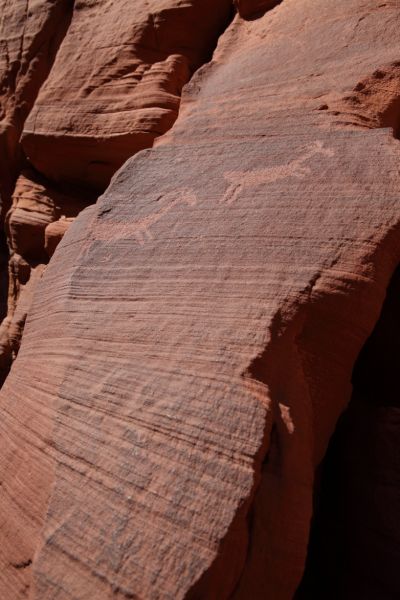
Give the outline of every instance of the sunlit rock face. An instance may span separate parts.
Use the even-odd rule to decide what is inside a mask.
[[[141,0],[133,7],[130,0],[100,0],[96,2],[84,0],[75,3],[72,20],[47,81],[42,87],[32,110],[24,126],[22,146],[34,167],[46,176],[56,180],[68,180],[103,190],[108,184],[113,173],[134,153],[152,145],[155,138],[166,132],[177,118],[182,88],[194,71],[210,58],[217,38],[230,19],[232,8],[230,0]]]
[[[137,10],[122,1],[92,3],[85,0],[74,4],[71,21],[47,79],[39,91],[19,142],[29,165],[17,181],[7,224],[18,298],[25,301],[25,320],[18,314],[19,300],[5,324],[26,322],[20,350],[0,395],[0,598],[37,600],[184,599],[290,600],[302,590],[305,565],[312,561],[310,535],[320,467],[339,418],[351,399],[353,366],[380,315],[388,284],[400,258],[399,113],[400,10],[392,4],[361,0],[284,0],[280,2],[238,2],[234,13],[230,2],[139,2]],[[389,578],[376,597],[396,597],[395,582]],[[102,197],[92,203],[122,163]],[[394,558],[394,545],[387,544],[385,557]]]
[[[0,222],[4,221],[11,258],[9,262],[7,314],[0,328],[0,380],[4,379],[18,351],[25,321],[20,319],[18,324],[19,334],[12,337],[10,329],[23,283],[14,266],[16,253],[32,270],[38,264],[46,264],[65,230],[64,226],[97,197],[108,185],[112,176],[125,160],[140,150],[152,146],[154,140],[172,126],[178,114],[182,89],[196,69],[210,59],[219,35],[232,18],[233,10],[230,0],[185,1],[157,0],[136,2],[133,11],[130,1],[73,2],[69,0],[58,0],[50,3],[18,3],[12,7],[4,5],[4,15],[0,27],[0,131],[0,192],[3,198]],[[60,218],[66,218],[58,229],[57,236],[52,235],[53,226],[48,230],[50,243],[45,249],[44,228]],[[0,276],[6,272],[0,237]],[[0,295],[0,317],[4,311]]]

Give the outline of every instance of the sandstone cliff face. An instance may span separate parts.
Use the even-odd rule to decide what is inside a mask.
[[[28,313],[21,349],[0,394],[0,594],[9,599],[218,598],[289,600],[296,594],[306,563],[316,474],[338,420],[351,398],[351,374],[356,358],[378,319],[390,277],[400,261],[399,97],[400,11],[396,3],[377,4],[373,0],[240,2],[231,25],[231,2],[145,2],[134,12],[124,1],[92,3],[86,0],[75,3],[71,22],[52,69],[25,124],[21,144],[31,170],[19,175],[7,223],[15,290],[7,325],[9,345],[17,344]],[[395,439],[396,419],[382,417],[375,439]],[[103,189],[118,166],[139,150],[143,150],[124,164],[98,202],[72,218]],[[312,551],[299,595],[315,588]],[[378,587],[381,598],[397,597],[398,585],[395,579]],[[364,535],[366,569],[380,546]],[[341,583],[342,598],[354,598],[354,580]],[[43,276],[44,263],[68,228]],[[210,63],[206,62],[219,35],[219,43]],[[388,546],[388,561],[396,558]]]
[[[6,216],[6,230],[11,256],[9,264],[9,287],[7,316],[0,328],[0,368],[3,380],[17,352],[25,320],[18,320],[18,336],[14,335],[14,315],[21,287],[28,280],[26,272],[48,261],[44,240],[44,228],[61,216],[72,219],[106,187],[114,173],[128,157],[153,144],[155,138],[170,128],[177,117],[182,87],[200,65],[209,59],[219,34],[233,14],[230,0],[186,1],[170,0],[136,3],[133,11],[130,1],[116,3],[111,0],[96,2],[82,2],[19,3],[13,8],[5,6],[0,37],[2,41],[4,66],[0,71],[3,92],[0,137],[0,153],[3,206],[3,219],[9,206],[9,194],[19,166],[25,168],[15,187],[11,207]],[[54,252],[54,241],[69,221],[64,221],[50,244]],[[21,256],[24,266],[22,276],[16,266],[21,264]]]
[[[230,0],[152,0],[136,2],[134,9],[130,0],[89,2],[84,0],[75,3],[72,21],[51,72],[25,124],[22,140],[23,150],[35,168],[52,180],[73,181],[104,190],[113,174],[129,156],[142,149],[151,146],[155,138],[169,130],[177,117],[182,87],[189,79],[194,70],[210,58],[217,37],[229,19],[232,9]]]
[[[34,2],[19,0],[12,2],[1,0],[0,5],[0,224],[3,229],[5,212],[9,209],[14,182],[23,161],[19,140],[25,120],[32,107],[40,87],[48,75],[58,47],[68,26],[72,9],[72,0],[53,0],[49,2],[41,0]],[[7,249],[4,234],[0,233],[0,319],[7,311]],[[6,322],[0,329],[0,382],[8,371],[11,355]],[[9,313],[8,320],[12,317]]]
[[[11,2],[1,0],[0,5],[0,175],[0,193],[4,200],[10,194],[20,158],[19,140],[25,120],[31,110],[39,90],[48,75],[58,47],[68,26],[72,9],[72,0],[35,1],[19,0]]]

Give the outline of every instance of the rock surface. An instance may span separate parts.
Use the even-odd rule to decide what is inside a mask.
[[[45,242],[44,246],[49,258],[54,254],[55,250],[65,234],[68,229],[74,220],[73,217],[68,218],[63,215],[59,220],[53,222],[46,226],[45,233]]]
[[[8,220],[7,235],[11,253],[17,253],[30,263],[46,263],[48,259],[44,246],[44,228],[56,219],[54,204],[62,196],[65,215],[72,219],[104,189],[119,166],[134,153],[153,144],[154,139],[171,127],[177,116],[182,88],[196,69],[210,57],[219,34],[232,16],[231,0],[142,0],[132,10],[130,0],[92,2],[88,0],[76,2],[58,0],[45,5],[41,2],[5,7],[0,39],[4,48],[0,70],[0,87],[2,82],[4,108],[0,116],[0,173],[4,191],[5,207],[17,167],[22,165],[30,172],[18,179]],[[18,299],[18,277],[10,265],[7,316],[0,329],[0,370],[4,379],[14,356],[8,336],[9,324]],[[50,254],[55,251],[54,243],[62,238],[48,236]],[[49,69],[57,49],[59,53],[49,74]],[[10,43],[7,36],[15,31]]]
[[[37,287],[20,351],[0,394],[0,595],[12,600],[143,598],[264,599],[291,600],[303,575],[313,506],[314,478],[338,419],[351,397],[351,373],[356,357],[378,318],[390,277],[400,260],[400,145],[396,138],[400,11],[394,2],[378,5],[372,0],[285,0],[267,13],[239,13],[221,38],[212,61],[197,72],[185,88],[179,116],[171,131],[125,164],[97,204],[84,210],[69,228]],[[72,180],[100,187],[105,183],[90,171],[84,143],[76,165],[72,159],[68,127],[51,112],[62,56],[67,70],[79,46],[73,37],[95,5],[84,1],[75,5],[74,18],[51,74],[26,125],[23,144],[35,166],[56,181]],[[43,124],[47,111],[52,130],[29,129],[34,114]],[[85,125],[72,103],[64,105],[71,123]],[[48,140],[54,140],[54,152],[44,160]],[[128,11],[125,7],[120,36],[124,37]],[[40,240],[50,226],[39,220]],[[59,161],[64,135],[67,161]],[[210,24],[211,7],[199,20]],[[20,218],[14,217],[13,226],[17,236]],[[77,144],[82,131],[70,135]]]
[[[32,107],[40,87],[48,75],[57,50],[69,23],[72,7],[72,0],[36,0],[32,3],[27,0],[0,0],[0,7],[0,195],[5,199],[9,196],[21,156],[18,143],[25,120]]]
[[[43,274],[45,266],[72,220],[87,204],[90,198],[94,201],[95,197],[87,193],[84,198],[75,189],[70,189],[66,192],[61,192],[32,170],[26,170],[18,177],[12,198],[12,205],[6,216],[6,233],[9,246],[7,314],[0,327],[0,373],[3,380],[18,352],[26,317],[36,284],[40,279],[37,274]],[[22,288],[24,297],[19,305]],[[30,279],[34,272],[35,276]]]
[[[216,39],[230,17],[232,9],[231,0],[142,0],[136,3],[133,11],[131,0],[99,0],[95,2],[84,0],[75,4],[72,21],[49,77],[44,85],[25,125],[22,142],[23,149],[36,169],[51,179],[73,181],[103,190],[118,167],[137,151],[151,146],[156,137],[166,132],[172,125],[178,114],[181,90],[193,71],[210,58]]]
[[[281,0],[234,0],[234,3],[240,16],[246,19],[261,15],[261,13],[273,8],[281,2]]]
[[[25,120],[31,109],[41,86],[48,75],[58,49],[69,23],[72,10],[72,0],[37,0],[33,2],[28,0],[0,0],[0,226],[0,320],[9,310],[7,303],[7,244],[2,229],[6,212],[9,208],[15,180],[24,161],[19,140]],[[0,327],[0,383],[8,371],[10,359],[9,346],[6,333],[7,327],[5,322]]]

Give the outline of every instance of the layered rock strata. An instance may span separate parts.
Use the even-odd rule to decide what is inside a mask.
[[[8,197],[19,168],[25,171],[17,181],[11,206],[6,219],[6,231],[10,254],[7,316],[0,327],[0,369],[3,380],[18,349],[23,325],[20,321],[20,334],[12,339],[9,334],[21,284],[15,269],[15,253],[31,266],[47,263],[48,257],[44,247],[44,227],[57,219],[57,200],[49,199],[49,193],[63,198],[63,212],[73,218],[105,189],[114,173],[128,157],[153,144],[155,138],[170,129],[178,114],[181,90],[196,69],[210,58],[219,34],[231,18],[233,10],[230,0],[184,0],[157,0],[137,2],[133,11],[130,1],[72,2],[60,2],[5,6],[0,38],[5,63],[0,71],[4,109],[0,115],[0,159],[4,173],[0,173],[4,191],[3,218],[9,206]],[[50,232],[52,253],[68,221],[63,221],[55,237]]]
[[[19,140],[26,119],[32,107],[41,86],[49,74],[56,52],[69,24],[72,10],[72,0],[37,0],[33,2],[26,0],[17,0],[12,2],[1,0],[0,6],[0,195],[5,203],[9,198],[21,159]]]
[[[270,11],[244,18],[239,13],[222,37],[211,62],[199,70],[184,90],[180,115],[169,133],[125,163],[96,205],[85,209],[69,228],[37,287],[18,357],[1,392],[0,447],[0,591],[11,600],[30,594],[30,599],[190,598],[290,600],[297,591],[305,565],[313,505],[314,479],[340,415],[351,398],[351,372],[358,353],[377,321],[390,277],[400,260],[399,143],[395,138],[396,108],[389,123],[382,116],[397,100],[400,12],[395,3],[351,0],[328,3],[323,0],[285,0]],[[379,93],[379,103],[360,93],[368,80]],[[78,171],[72,160],[60,177],[73,181]],[[380,73],[391,73],[390,95]],[[38,162],[45,148],[38,132]],[[47,176],[54,177],[50,160]]]
[[[232,11],[231,0],[149,0],[137,2],[133,10],[131,0],[101,0],[96,3],[84,0],[75,4],[72,21],[53,67],[24,126],[22,148],[35,168],[50,179],[77,182],[104,190],[114,172],[134,153],[152,145],[155,138],[164,133],[172,126],[178,114],[181,90],[194,71],[210,58],[217,37],[226,25]]]

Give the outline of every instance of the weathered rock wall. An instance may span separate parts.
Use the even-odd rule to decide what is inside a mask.
[[[33,2],[26,0],[18,0],[11,2],[1,0],[0,6],[0,195],[4,203],[9,199],[21,160],[19,140],[26,119],[32,107],[41,86],[49,74],[56,52],[69,24],[72,10],[72,0],[37,0]]]
[[[4,379],[18,350],[25,319],[18,321],[18,335],[14,335],[14,314],[20,291],[28,280],[27,272],[48,261],[44,232],[46,225],[67,216],[53,241],[60,238],[60,234],[76,215],[105,189],[114,173],[128,157],[153,144],[155,138],[170,129],[178,114],[181,90],[196,69],[210,58],[219,34],[229,21],[234,11],[230,0],[145,1],[136,3],[133,11],[130,1],[74,2],[57,0],[57,2],[18,3],[13,7],[5,5],[0,38],[3,49],[0,66],[1,103],[0,124],[0,153],[3,210],[10,253],[8,306],[7,316],[0,327],[0,370]],[[10,209],[7,214],[16,174],[23,169],[15,186]],[[24,273],[19,274],[21,263]]]
[[[71,23],[52,70],[25,124],[22,139],[23,150],[35,168],[53,180],[71,181],[104,190],[114,172],[135,152],[151,146],[156,137],[166,132],[173,124],[178,114],[181,90],[194,71],[210,58],[217,37],[226,25],[232,11],[231,0],[161,0],[137,1],[133,10],[131,0],[101,0],[97,2],[82,1],[76,2]]]
[[[285,0],[273,9],[246,2],[220,40],[211,62],[199,69],[184,90],[179,116],[169,132],[123,165],[102,197],[76,219],[61,242],[35,292],[20,352],[0,395],[0,448],[0,591],[11,600],[30,594],[31,599],[187,598],[290,599],[295,595],[305,567],[313,504],[314,478],[340,414],[350,400],[352,367],[379,314],[390,277],[400,260],[399,143],[396,139],[400,10],[395,2],[378,5],[372,0]],[[75,165],[69,141],[78,146],[85,123],[104,123],[104,99],[119,98],[115,82],[84,92],[85,111],[97,107],[99,118],[81,120],[68,89],[65,111],[77,134],[69,132],[62,117],[49,109],[49,132],[42,134],[47,112],[62,85],[56,69],[47,81],[26,126],[22,143],[32,162],[59,186],[61,181],[100,188],[105,183],[90,168],[90,146],[98,136],[93,130]],[[54,64],[68,65],[77,50],[67,36],[77,34],[95,5],[76,4],[71,26]],[[18,238],[18,197],[9,226]],[[54,156],[41,168],[48,142],[54,144]],[[66,139],[66,165],[60,160],[63,134]],[[223,27],[218,7],[215,34]],[[136,105],[139,115],[147,114],[147,107]],[[210,10],[198,19],[210,23]],[[145,131],[153,143],[152,124]],[[119,28],[124,39],[126,18]]]

